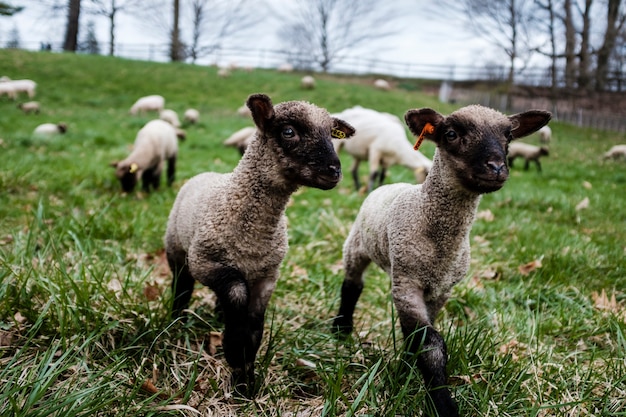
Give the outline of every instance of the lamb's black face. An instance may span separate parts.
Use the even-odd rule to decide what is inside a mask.
[[[454,117],[450,117],[439,132],[441,136],[438,141],[440,149],[449,155],[447,159],[453,168],[460,183],[469,191],[479,193],[487,193],[500,190],[508,178],[509,172],[506,156],[509,142],[511,137],[510,130],[510,124],[506,123],[501,125],[497,124],[481,126],[477,126],[467,121],[460,123]]]
[[[281,163],[284,164],[283,171],[286,178],[300,185],[326,190],[334,187],[338,184],[342,177],[340,160],[335,152],[330,139],[330,127],[323,129],[312,130],[307,126],[299,126],[294,123],[278,125],[274,134],[282,151]]]

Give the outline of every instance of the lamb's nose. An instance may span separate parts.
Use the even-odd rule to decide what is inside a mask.
[[[505,162],[495,161],[487,161],[486,165],[496,174],[499,175],[505,166]]]

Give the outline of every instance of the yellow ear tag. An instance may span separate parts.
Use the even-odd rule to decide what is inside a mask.
[[[132,163],[130,166],[130,170],[129,171],[130,173],[134,173],[137,172],[138,168],[138,165],[136,163]]]
[[[424,127],[417,140],[413,148],[413,149],[417,151],[421,145],[424,139],[425,134],[433,134],[435,130],[434,126],[430,123],[427,122]]]
[[[334,127],[331,131],[331,135],[333,138],[340,139],[345,139],[346,137],[346,136],[345,132],[335,128]]]

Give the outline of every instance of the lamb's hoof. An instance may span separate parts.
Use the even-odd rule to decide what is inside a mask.
[[[333,321],[331,330],[334,336],[338,338],[343,339],[347,338],[351,333],[353,329],[353,324],[352,320],[350,320],[342,316],[337,316]]]
[[[233,369],[231,376],[231,383],[233,394],[244,398],[254,398],[258,392],[258,388],[256,385],[256,380],[253,369],[247,371],[243,369]]]

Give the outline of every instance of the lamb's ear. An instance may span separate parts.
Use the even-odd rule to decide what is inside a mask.
[[[509,116],[509,119],[512,124],[512,129],[511,133],[513,138],[515,139],[527,136],[535,132],[548,123],[552,116],[550,112],[541,110],[532,110]]]
[[[416,136],[434,140],[437,126],[444,120],[444,116],[432,109],[428,108],[423,108],[421,109],[416,109],[408,110],[405,115],[405,121],[411,132]]]
[[[343,139],[351,137],[356,132],[355,128],[345,121],[341,119],[332,117],[334,122],[333,127],[331,133],[331,137],[338,139]]]
[[[262,131],[266,131],[268,123],[274,116],[275,112],[271,100],[267,95],[261,94],[253,94],[248,97],[246,104],[251,111],[253,119],[257,127]]]

